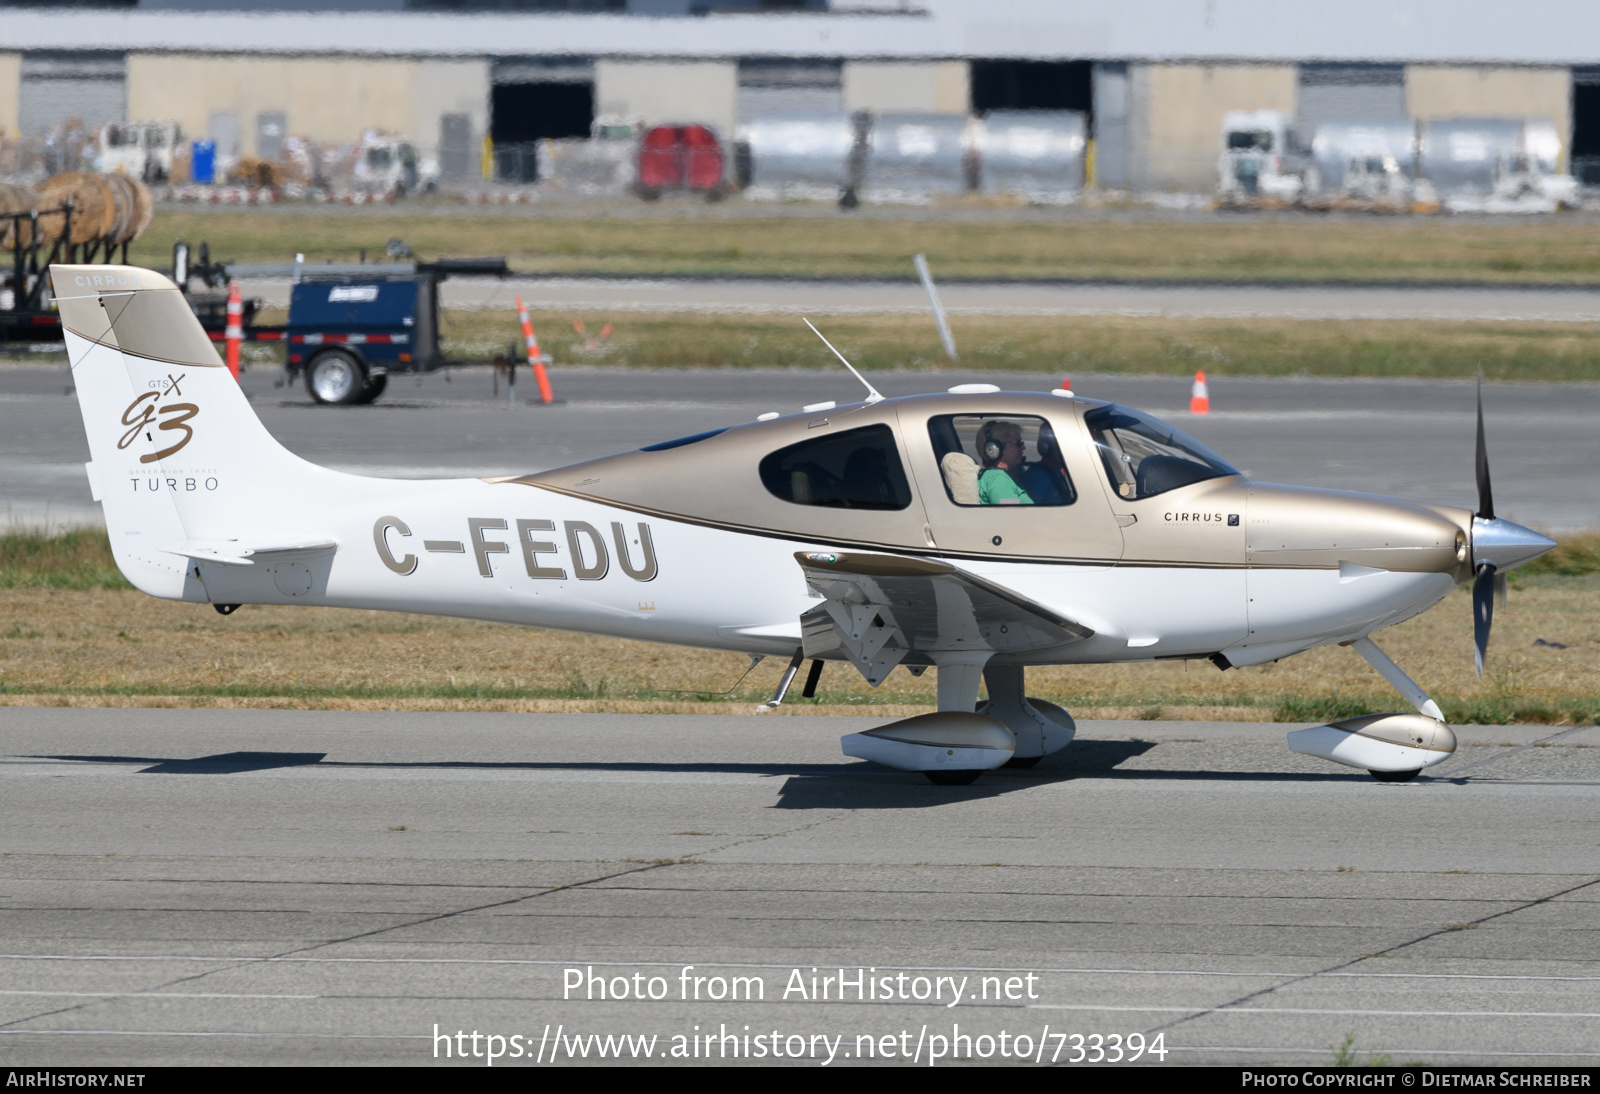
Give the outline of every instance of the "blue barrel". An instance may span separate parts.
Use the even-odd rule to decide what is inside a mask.
[[[215,142],[211,140],[194,140],[191,147],[191,181],[197,184],[210,184],[214,182],[215,170]]]

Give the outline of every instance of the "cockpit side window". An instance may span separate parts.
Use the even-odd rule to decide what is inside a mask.
[[[1078,499],[1052,426],[1042,417],[1024,415],[945,415],[929,419],[929,436],[949,498],[959,506],[996,505],[1063,506],[1072,504]]]
[[[770,453],[761,462],[758,469],[764,486],[775,496],[791,503],[838,508],[874,510],[904,510],[911,504],[911,492],[891,427],[879,424],[812,439]]]
[[[1137,500],[1213,478],[1240,473],[1204,444],[1159,420],[1121,406],[1107,405],[1088,412],[1084,417],[1114,489],[1122,499]]]

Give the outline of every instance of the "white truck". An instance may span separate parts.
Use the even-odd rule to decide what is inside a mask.
[[[132,121],[107,124],[98,133],[97,169],[103,173],[122,172],[148,184],[172,181],[176,161],[183,158],[183,133],[178,123],[170,121]]]
[[[1240,205],[1292,204],[1301,197],[1304,187],[1304,159],[1293,145],[1293,118],[1281,111],[1257,110],[1253,111],[1231,111],[1225,114],[1222,129],[1223,150],[1219,162],[1219,193],[1224,203]]]

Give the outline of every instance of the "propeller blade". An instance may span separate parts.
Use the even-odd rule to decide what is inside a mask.
[[[1472,596],[1474,625],[1475,667],[1478,678],[1482,675],[1492,621],[1496,580],[1496,567],[1491,563],[1485,563],[1479,569],[1473,583]]]
[[[1498,607],[1503,610],[1507,607],[1508,591],[1507,574],[1498,571],[1495,577],[1495,591],[1498,602]]]
[[[1482,386],[1482,373],[1480,365],[1477,387],[1476,479],[1479,496],[1479,507],[1478,516],[1487,521],[1495,519],[1493,506],[1490,474],[1486,446],[1483,413]]]

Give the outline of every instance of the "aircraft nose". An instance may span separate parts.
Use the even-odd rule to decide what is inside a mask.
[[[1557,546],[1556,541],[1525,527],[1508,520],[1498,518],[1486,520],[1475,516],[1472,522],[1472,547],[1474,568],[1489,562],[1499,571],[1533,560]]]
[[[1467,577],[1469,512],[1462,510],[1443,510],[1400,499],[1310,488],[1251,483],[1248,550],[1252,565],[1334,567],[1347,563],[1375,569],[1414,573],[1449,573],[1461,580]]]

